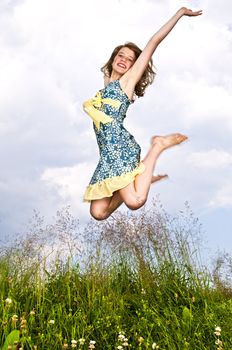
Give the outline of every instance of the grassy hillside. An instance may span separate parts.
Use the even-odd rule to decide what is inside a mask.
[[[154,206],[149,210],[145,209],[135,213],[129,212],[116,214],[107,221],[102,223],[91,222],[83,231],[67,209],[57,213],[54,223],[46,225],[37,213],[26,234],[10,247],[1,250],[0,259],[0,349],[99,349],[146,349],[195,350],[232,349],[232,292],[230,282],[224,270],[231,271],[231,259],[227,256],[219,258],[211,271],[201,264],[199,243],[201,236],[201,226],[188,207],[176,216],[169,216],[161,206]]]

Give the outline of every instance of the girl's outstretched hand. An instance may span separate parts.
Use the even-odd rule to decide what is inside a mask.
[[[187,16],[198,16],[202,14],[202,10],[196,11],[192,11],[192,10],[185,7],[182,7],[181,10],[182,10],[184,15]]]

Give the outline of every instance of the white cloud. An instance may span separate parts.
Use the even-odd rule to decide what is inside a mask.
[[[232,165],[232,154],[225,151],[218,150],[214,149],[204,152],[192,152],[189,157],[188,160],[189,163],[198,168],[216,169],[220,171],[221,171],[222,168],[225,168]]]
[[[217,191],[216,192],[213,198],[210,200],[209,205],[211,207],[215,209],[216,208],[232,208],[232,184],[230,183],[225,183],[227,184],[223,184],[221,188]]]
[[[88,211],[89,204],[82,202],[85,189],[89,182],[92,173],[94,169],[95,165],[91,163],[81,163],[72,167],[52,168],[46,168],[41,176],[41,180],[45,182],[46,186],[52,191],[57,192],[62,199],[66,202],[70,204],[71,206],[76,212],[80,218],[85,218]]]

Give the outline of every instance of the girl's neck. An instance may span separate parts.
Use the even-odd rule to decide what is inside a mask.
[[[120,79],[122,75],[119,74],[115,72],[112,72],[109,80],[111,82],[117,80],[119,80]]]

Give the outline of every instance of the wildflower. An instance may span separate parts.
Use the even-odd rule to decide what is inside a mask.
[[[18,321],[18,316],[17,315],[13,315],[12,318],[12,322],[15,323]]]
[[[144,342],[144,339],[141,335],[138,339],[138,341],[140,344]]]
[[[30,316],[34,316],[35,314],[35,310],[34,309],[30,311]]]
[[[144,288],[141,289],[141,294],[144,295],[146,294],[146,290],[145,292]]]
[[[71,346],[72,348],[76,348],[77,346],[77,342],[74,338],[72,341],[71,339]]]
[[[221,328],[218,326],[215,327],[215,332],[213,333],[217,336],[220,336],[221,334]]]
[[[80,338],[79,341],[80,345],[84,345],[85,341],[85,339],[84,338]]]
[[[63,349],[67,349],[68,348],[68,344],[66,343],[63,344]]]
[[[215,342],[216,345],[220,347],[222,347],[223,344],[221,340],[217,339]]]
[[[10,298],[6,298],[5,300],[6,304],[10,305],[11,303],[12,305],[12,299]]]
[[[159,345],[158,347],[157,343],[154,342],[152,345],[152,349],[159,349]]]
[[[48,323],[50,324],[54,324],[55,322],[55,320],[49,320]]]
[[[95,346],[96,342],[92,340],[89,342],[89,349],[95,349]]]
[[[21,320],[20,324],[20,328],[22,329],[26,328],[27,323],[26,319],[22,318],[19,320]]]
[[[193,304],[196,300],[194,296],[193,295],[192,299]]]
[[[124,347],[120,345],[116,348],[119,350],[122,350],[123,348]]]
[[[123,347],[128,347],[129,345],[127,341],[124,341],[122,344]]]
[[[120,341],[124,341],[125,337],[125,336],[121,331],[118,336],[118,340]]]

